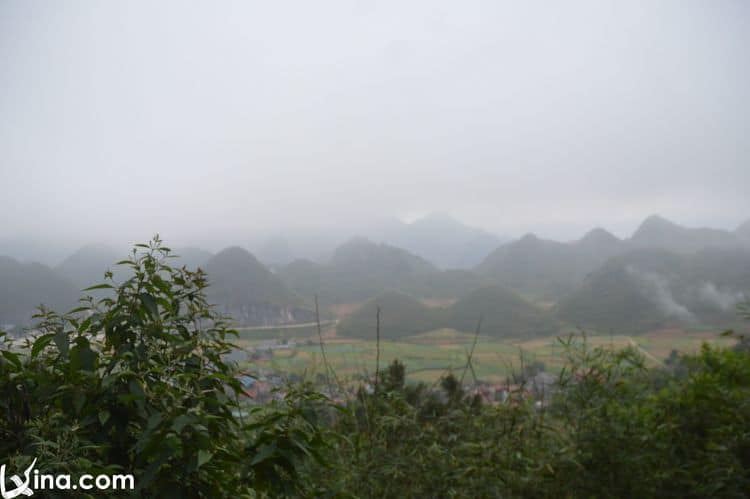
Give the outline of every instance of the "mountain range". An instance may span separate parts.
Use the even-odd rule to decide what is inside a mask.
[[[733,249],[740,250],[750,248],[750,240],[744,239],[742,235],[750,223],[746,223],[735,232],[717,229],[682,227],[655,214],[644,220],[630,238],[622,240],[600,228],[594,229],[577,241],[565,243],[541,239],[530,233],[520,239],[501,246],[491,253],[475,268],[475,272],[489,276],[509,287],[536,299],[555,301],[580,286],[586,276],[612,257],[638,249],[659,249],[679,254],[687,255],[706,249]]]
[[[316,232],[302,231],[298,234],[271,237],[254,245],[258,258],[266,264],[274,266],[283,266],[301,258],[319,263],[328,262],[338,247],[351,239],[362,238],[389,246],[401,248],[422,257],[440,269],[470,269],[480,262],[489,252],[506,240],[481,229],[470,226],[444,214],[432,214],[409,223],[393,218],[388,218],[353,228]]]
[[[357,236],[335,247],[324,261],[298,259],[285,265],[267,266],[244,248],[231,247],[214,254],[196,247],[174,251],[181,256],[169,263],[174,266],[202,267],[209,275],[209,299],[243,325],[275,325],[313,321],[315,295],[324,309],[336,304],[352,304],[380,298],[413,319],[411,324],[402,324],[407,332],[433,321],[437,312],[421,304],[425,299],[443,301],[450,310],[439,317],[439,326],[468,330],[480,314],[486,316],[486,325],[508,333],[508,323],[520,332],[549,331],[563,324],[634,332],[674,324],[716,327],[734,323],[734,304],[750,291],[750,221],[733,231],[682,227],[656,215],[647,218],[629,238],[621,239],[598,227],[573,242],[550,241],[530,234],[514,241],[499,244],[496,238],[439,215],[408,224],[390,222],[380,227],[379,237],[401,241],[405,247]],[[122,280],[128,273],[112,266],[119,258],[113,249],[103,246],[86,246],[72,253],[54,268],[4,257],[0,266],[0,282],[4,282],[0,318],[0,323],[26,324],[37,303],[61,307],[73,304],[81,288],[101,282],[108,267]],[[470,269],[442,269],[467,265],[474,261],[480,262]],[[435,264],[423,254],[438,255],[441,264]],[[489,247],[483,258],[477,258],[480,247]],[[415,319],[417,312],[425,314],[425,321]],[[427,243],[420,253],[409,249],[418,248]]]

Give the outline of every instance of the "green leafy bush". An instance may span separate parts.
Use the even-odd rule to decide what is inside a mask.
[[[0,402],[0,455],[8,458],[12,467],[19,469],[37,456],[42,472],[79,474],[117,472],[134,474],[139,495],[150,497],[227,497],[248,496],[255,491],[291,491],[297,464],[319,441],[303,407],[316,396],[298,389],[279,404],[243,415],[238,396],[240,389],[233,366],[222,358],[232,347],[230,339],[234,332],[208,305],[205,296],[206,274],[168,266],[169,251],[157,237],[149,245],[137,245],[129,259],[118,263],[129,268],[131,277],[118,286],[108,273],[106,282],[87,290],[110,289],[115,293],[98,301],[84,297],[80,307],[62,315],[43,309],[35,338],[18,348],[5,341],[0,352],[0,389],[4,395]]]

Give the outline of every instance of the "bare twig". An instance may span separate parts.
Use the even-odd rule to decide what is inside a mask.
[[[375,372],[374,391],[377,392],[379,377],[380,350],[380,319],[381,309],[378,304],[376,311],[376,361]]]
[[[330,367],[326,355],[322,335],[321,324],[320,320],[319,309],[318,297],[316,293],[315,298],[315,310],[317,330],[318,335],[319,339],[319,344],[326,373],[326,382],[329,390],[329,394],[332,394],[332,385],[330,379],[330,375],[329,371]]]
[[[472,359],[476,345],[478,337],[481,330],[482,318],[480,315],[477,325],[472,343],[471,348],[467,356],[467,361],[463,372],[460,379],[460,385],[463,386],[463,382],[467,371],[471,366],[473,373],[473,367],[471,364]],[[476,383],[476,375],[474,375],[475,381]]]

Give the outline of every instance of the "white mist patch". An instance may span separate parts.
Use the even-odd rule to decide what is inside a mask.
[[[714,284],[710,282],[705,282],[700,288],[698,293],[701,300],[716,306],[722,310],[727,311],[734,309],[740,301],[744,298],[743,294],[738,292],[734,293],[729,291],[721,290]]]
[[[629,265],[626,270],[636,281],[641,287],[643,291],[654,303],[662,312],[669,316],[677,318],[681,320],[693,322],[697,319],[690,310],[676,301],[669,286],[669,281],[663,276],[658,273],[643,271]]]

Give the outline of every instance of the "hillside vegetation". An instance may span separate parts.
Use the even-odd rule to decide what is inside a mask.
[[[481,331],[483,335],[494,337],[533,337],[553,334],[559,329],[559,325],[552,315],[548,312],[530,303],[511,291],[495,286],[491,286],[475,290],[451,306],[443,307],[427,307],[415,298],[396,292],[389,292],[368,301],[355,312],[341,322],[337,331],[340,336],[374,339],[375,335],[376,313],[378,305],[381,310],[381,337],[385,339],[399,339],[440,328],[451,328],[466,332],[474,332],[481,318]]]
[[[47,266],[37,263],[22,263],[9,257],[0,257],[0,325],[8,324],[21,326],[30,324],[32,316],[40,304],[55,309],[66,309],[74,305],[79,295],[79,291],[72,282],[60,276]]]
[[[441,322],[444,314],[441,310],[432,309],[422,304],[419,300],[399,292],[391,291],[382,294],[366,302],[354,313],[342,321],[337,328],[337,334],[341,336],[363,338],[375,338],[377,307],[381,308],[380,327],[381,338],[390,340],[402,338],[437,328]]]
[[[673,325],[726,328],[743,327],[736,322],[736,303],[743,301],[746,290],[750,289],[750,251],[739,249],[710,249],[691,255],[680,255],[663,250],[634,250],[608,261],[603,267],[590,274],[580,288],[562,299],[557,308],[559,317],[566,323],[596,330],[630,334]]]
[[[307,321],[313,318],[312,312],[301,307],[302,300],[288,289],[277,276],[272,273],[247,251],[238,247],[232,247],[223,250],[213,256],[206,262],[204,267],[209,276],[211,286],[208,292],[209,299],[220,306],[222,311],[231,315],[242,325],[272,325]]]
[[[494,337],[517,337],[526,338],[550,335],[558,332],[560,326],[554,317],[547,311],[528,302],[512,291],[498,286],[479,288],[458,301],[447,310],[447,319],[444,325],[462,331],[473,331],[477,326],[478,321],[481,317],[481,331],[483,335]]]
[[[585,276],[609,258],[623,251],[622,242],[600,228],[589,233],[582,239],[573,243],[563,243],[541,239],[530,233],[519,240],[501,246],[488,256],[476,269],[477,273],[491,277],[497,282],[511,289],[543,299],[558,299],[578,286]]]
[[[465,270],[441,271],[428,261],[405,250],[384,244],[377,244],[363,238],[356,238],[338,247],[327,264],[321,264],[306,260],[299,260],[279,269],[279,276],[291,289],[308,300],[317,294],[322,302],[326,304],[359,302],[370,299],[384,292],[393,290],[425,298],[456,298],[474,289],[489,281],[476,274]]]

